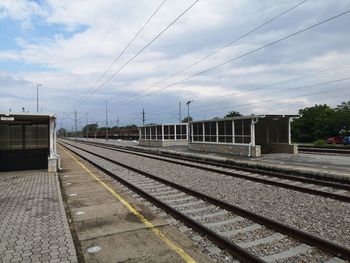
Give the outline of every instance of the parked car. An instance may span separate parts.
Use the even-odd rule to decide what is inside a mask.
[[[343,144],[343,138],[341,137],[328,137],[330,138],[326,138],[328,139],[326,140],[328,144]]]
[[[343,144],[346,145],[350,145],[350,136],[345,136],[343,139]]]

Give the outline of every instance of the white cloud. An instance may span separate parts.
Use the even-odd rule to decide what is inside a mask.
[[[43,96],[47,99],[46,105],[56,111],[66,108],[72,108],[74,104],[95,82],[100,75],[126,45],[159,4],[160,0],[125,1],[121,0],[91,0],[81,1],[59,0],[48,0],[42,4],[33,1],[17,0],[5,0],[0,3],[0,20],[9,17],[23,24],[28,23],[35,27],[32,18],[38,16],[42,27],[58,27],[62,30],[33,37],[23,34],[16,40],[20,50],[8,49],[0,51],[0,62],[32,65],[36,70],[22,70],[16,74],[7,74],[21,77],[29,82],[29,88],[43,82]],[[333,22],[330,27],[323,27],[240,59],[160,92],[122,108],[120,112],[131,112],[142,105],[153,108],[156,101],[169,109],[169,100],[176,111],[177,101],[196,98],[193,108],[207,103],[217,107],[256,102],[276,97],[270,89],[248,93],[244,91],[341,64],[350,64],[350,49],[347,44],[350,40],[348,28],[344,24],[349,19],[345,17]],[[294,4],[289,1],[240,1],[223,0],[211,1],[204,1],[199,2],[167,32],[156,41],[137,58],[83,105],[80,110],[95,112],[104,98],[111,100],[111,105],[118,105],[139,92],[152,86],[156,83],[246,32]],[[292,12],[190,69],[151,89],[153,91],[185,78],[207,68],[247,52],[343,10],[350,1],[343,2],[323,1],[309,1]],[[126,53],[114,67],[113,71],[117,70],[189,5],[193,0],[181,0],[177,1],[167,1]],[[256,112],[261,111],[270,112],[280,107],[286,110],[296,110],[298,106],[314,102],[305,97],[305,100],[282,101],[290,106],[282,107],[271,104],[250,106],[241,110]],[[295,87],[342,76],[349,71],[343,71],[321,74],[312,79],[304,79],[277,87]],[[292,96],[302,92],[290,91],[287,95]],[[226,95],[230,95],[224,100],[215,97]],[[13,90],[19,91],[18,87],[14,85]],[[37,69],[39,65],[43,70]]]

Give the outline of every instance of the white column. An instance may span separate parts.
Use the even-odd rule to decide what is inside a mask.
[[[164,141],[164,125],[162,125],[162,141]]]
[[[202,136],[203,136],[202,140],[204,143],[205,139],[205,126],[203,121],[202,126]]]
[[[255,124],[254,119],[251,119],[251,140],[252,146],[255,146]]]
[[[176,131],[176,125],[174,125],[174,139],[177,140],[176,135],[177,134]]]
[[[159,126],[155,126],[155,131],[156,135],[155,139],[158,140],[158,134],[157,133],[158,129],[156,128]]]
[[[219,140],[218,139],[218,135],[219,137],[218,133],[219,131],[218,127],[218,123],[216,120],[216,140],[217,144]]]
[[[234,145],[235,142],[235,133],[234,124],[234,120],[232,120],[232,135],[233,141],[232,139]]]
[[[49,138],[50,154],[50,158],[53,158],[56,154],[54,145],[55,143],[55,119],[54,117],[50,117],[49,126]]]

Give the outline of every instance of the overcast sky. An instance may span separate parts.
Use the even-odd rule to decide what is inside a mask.
[[[229,111],[238,111],[244,114],[296,114],[300,108],[322,103],[335,106],[350,98],[350,13],[346,14],[312,29],[245,56],[237,58],[242,55],[350,9],[350,0],[309,0],[280,17],[223,49],[214,55],[170,78],[174,74],[302,1],[200,0],[183,16],[125,67],[118,70],[196,0],[167,0],[121,57],[101,79],[101,76],[164,0],[84,0],[79,1],[63,0],[0,0],[0,111],[21,111],[22,107],[31,112],[36,112],[36,84],[43,84],[39,89],[39,108],[44,112],[55,112],[58,116],[60,125],[70,129],[73,125],[71,112],[77,110],[81,119],[81,124],[85,124],[85,113],[88,113],[88,122],[99,122],[102,127],[105,117],[105,100],[108,104],[110,123],[114,126],[119,115],[121,125],[133,123],[141,125],[141,111],[145,110],[148,123],[175,123],[179,117],[179,102],[182,102],[182,117],[187,116],[186,101],[191,100],[190,114],[197,120],[223,116]],[[204,70],[230,60],[235,60],[208,71]],[[77,102],[89,93],[82,104]]]

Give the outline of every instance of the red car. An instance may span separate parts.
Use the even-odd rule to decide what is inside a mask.
[[[343,138],[341,137],[328,137],[330,138],[326,138],[328,139],[326,140],[328,144],[343,144]]]

